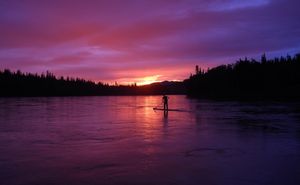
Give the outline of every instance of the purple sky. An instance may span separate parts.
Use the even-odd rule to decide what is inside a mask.
[[[231,0],[146,0],[99,0],[95,1],[89,0],[35,0],[0,0],[0,69],[8,68],[14,70],[20,69],[25,72],[44,72],[48,70],[57,75],[80,77],[97,81],[127,83],[136,82],[140,84],[153,81],[172,80],[182,80],[188,77],[196,64],[204,68],[215,66],[219,64],[230,63],[242,57],[248,57],[259,58],[264,51],[270,57],[296,53],[300,52],[300,0],[253,0],[249,1]]]

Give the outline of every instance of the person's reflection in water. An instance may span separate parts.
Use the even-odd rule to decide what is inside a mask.
[[[164,110],[164,119],[165,121],[168,117],[168,110]]]
[[[168,111],[168,101],[169,97],[165,95],[162,97],[162,98],[164,106],[164,112]]]
[[[168,111],[164,111],[164,114],[162,122],[163,120],[163,129],[165,136],[167,134],[168,124]]]

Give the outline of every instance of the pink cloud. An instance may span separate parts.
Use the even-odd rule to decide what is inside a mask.
[[[203,1],[195,0],[185,1],[181,0],[177,1],[125,1],[121,0],[103,1],[74,1],[66,0],[54,2],[28,0],[23,2],[13,1],[2,2],[0,8],[0,67],[24,70],[30,72],[41,72],[50,70],[59,75],[77,76],[98,81],[134,80],[149,76],[158,76],[157,80],[177,79],[181,80],[188,77],[193,68],[197,64],[205,68],[214,66],[223,63],[231,63],[235,59],[246,56],[256,57],[265,52],[280,54],[284,55],[288,52],[297,52],[300,48],[300,24],[298,20],[300,14],[298,10],[299,2],[295,0],[257,0],[249,2],[244,2],[233,0],[223,0]]]

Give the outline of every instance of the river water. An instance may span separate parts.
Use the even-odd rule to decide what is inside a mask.
[[[170,96],[169,108],[177,109],[181,111],[170,111],[167,115],[162,111],[154,111],[152,107],[161,106],[161,96],[110,96],[106,97],[63,97],[41,98],[0,98],[0,185],[57,185],[61,184],[80,185],[109,184],[194,185],[230,185],[234,184],[245,185],[259,184],[264,185],[300,184],[300,104],[289,102],[225,102],[188,99],[184,96]]]

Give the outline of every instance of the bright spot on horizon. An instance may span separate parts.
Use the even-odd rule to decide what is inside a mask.
[[[138,86],[151,84],[156,82],[160,82],[159,77],[161,77],[161,75],[154,75],[152,76],[148,76],[140,78],[138,78],[136,79],[136,83]]]
[[[108,84],[115,85],[131,85],[135,84],[139,86],[146,85],[158,82],[160,82],[165,81],[159,78],[163,75],[151,75],[153,76],[148,76],[133,78],[134,79],[129,78],[119,79],[120,80],[113,82],[115,83],[109,83],[108,81]]]

